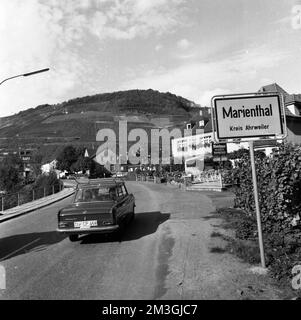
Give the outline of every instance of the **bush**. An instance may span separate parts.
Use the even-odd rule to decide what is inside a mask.
[[[278,151],[274,151],[271,157],[263,157],[258,153],[255,160],[259,198],[265,250],[268,264],[271,268],[272,275],[278,279],[286,278],[291,276],[291,270],[295,263],[301,260],[301,251],[300,247],[301,237],[301,227],[299,214],[301,207],[301,147],[284,144],[280,146]],[[237,160],[234,169],[227,173],[226,180],[234,185],[233,190],[235,194],[235,206],[243,209],[248,219],[242,219],[241,225],[236,226],[236,236],[240,239],[254,239],[253,229],[257,238],[256,220],[250,159],[248,154],[244,154],[241,159]]]
[[[4,208],[5,210],[10,208],[15,207],[19,204],[24,204],[28,202],[31,202],[34,198],[35,200],[43,197],[60,191],[61,189],[61,183],[54,172],[52,172],[48,175],[43,174],[38,176],[37,180],[32,184],[28,184],[19,189],[13,193],[9,193],[4,196]],[[2,201],[1,204],[2,206]]]
[[[257,154],[255,161],[261,214],[263,224],[267,231],[275,230],[282,230],[300,225],[300,219],[299,214],[301,207],[301,199],[300,195],[301,187],[301,148],[286,144],[280,147],[278,151],[273,153],[271,157],[263,157]],[[234,185],[235,201],[235,206],[243,209],[249,214],[254,214],[255,210],[251,166],[249,155],[246,154],[240,159],[235,162],[235,168],[228,172],[225,180]]]
[[[12,193],[17,191],[22,187],[23,181],[24,180],[21,173],[23,169],[23,164],[21,160],[18,156],[14,155],[10,156],[8,156],[4,158],[4,160],[0,162],[0,191],[4,191],[8,193]]]

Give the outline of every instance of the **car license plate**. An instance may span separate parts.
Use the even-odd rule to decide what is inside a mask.
[[[96,226],[97,226],[97,220],[92,220],[88,221],[80,221],[74,222],[74,227],[77,228],[81,228],[79,229],[86,228],[90,228]]]

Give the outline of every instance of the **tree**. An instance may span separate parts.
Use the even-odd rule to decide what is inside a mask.
[[[93,179],[96,178],[102,178],[106,177],[106,178],[111,176],[112,175],[110,171],[109,171],[102,165],[94,161],[92,161],[91,160],[89,169],[90,171],[90,175],[89,177]]]
[[[249,150],[247,149],[242,148],[237,150],[236,150],[229,153],[228,155],[229,159],[235,160],[237,159],[241,159],[245,156],[248,156],[249,154]],[[262,159],[266,157],[265,152],[261,150],[256,150],[254,154]]]
[[[71,145],[69,145],[64,148],[62,152],[58,155],[57,160],[57,169],[61,170],[62,171],[66,170],[68,173],[73,172],[73,170],[72,165],[77,161],[79,156],[78,151],[76,148]]]
[[[59,179],[57,177],[56,173],[52,171],[48,174],[43,174],[39,175],[34,184],[34,187],[37,188],[42,188],[47,187],[47,188],[54,185],[59,183]]]
[[[84,173],[86,171],[90,169],[91,165],[91,161],[92,161],[89,157],[85,157],[82,155],[80,155],[77,160],[77,161],[72,164],[71,167],[72,171],[76,172],[81,171]]]
[[[32,175],[33,179],[35,179],[42,173],[41,171],[41,167],[42,163],[43,155],[39,153],[33,155],[31,166],[32,170]]]
[[[0,164],[0,189],[1,191],[5,191],[8,193],[14,192],[21,188],[24,178],[22,177],[23,165],[22,161],[21,160],[18,156],[12,155],[14,156],[9,156],[4,159]]]
[[[240,159],[245,155],[248,155],[249,154],[249,150],[242,148],[239,149],[234,151],[233,151],[228,154],[228,158],[233,160]]]

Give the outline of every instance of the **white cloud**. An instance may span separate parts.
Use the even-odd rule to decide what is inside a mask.
[[[177,42],[177,47],[184,50],[189,48],[191,44],[187,39],[182,39]]]
[[[296,87],[299,82],[297,73],[299,46],[297,33],[291,34],[292,38],[282,37],[272,42],[271,37],[256,43],[266,43],[263,47],[238,52],[229,57],[225,58],[231,48],[244,48],[245,43],[253,43],[247,33],[243,44],[237,44],[238,38],[227,30],[218,30],[221,35],[221,41],[217,41],[214,36],[217,30],[210,31],[205,34],[206,26],[220,17],[198,1],[174,0],[1,0],[0,5],[0,37],[1,41],[0,60],[0,80],[13,75],[47,67],[51,69],[48,73],[6,82],[1,88],[0,101],[0,116],[44,103],[55,103],[81,95],[117,90],[121,88],[152,88],[176,93],[201,103],[208,103],[208,97],[216,92],[235,91],[250,87],[256,88],[264,84],[262,79],[287,78],[287,82]],[[200,38],[195,33],[203,11],[202,24],[205,28]],[[290,50],[295,52],[294,60],[287,59],[285,64],[286,53],[280,50]],[[292,69],[296,71],[293,78],[288,75],[286,71]],[[218,61],[213,61],[213,56],[218,55],[223,58]],[[177,30],[182,36],[177,38],[178,42],[174,42]],[[188,12],[191,23],[187,26]],[[171,68],[172,63],[177,63],[177,67]],[[125,78],[130,80],[120,85]],[[258,22],[254,16],[253,24]],[[272,44],[277,49],[271,50]],[[263,29],[262,38],[266,35]],[[162,63],[161,68],[156,66]]]
[[[198,101],[202,106],[210,106],[210,102],[213,96],[214,97],[216,95],[220,95],[234,93],[230,90],[225,88],[214,88],[216,89],[207,90],[203,92],[202,93]]]
[[[182,20],[181,9],[182,4],[186,2],[186,0],[151,0],[126,0],[124,1],[106,2],[106,1],[98,5],[99,10],[92,18],[92,23],[89,29],[91,33],[95,34],[100,39],[110,38],[119,39],[132,39],[136,37],[145,37],[152,33],[161,34],[174,31],[174,28],[180,25]]]
[[[59,102],[77,83],[88,66],[85,60],[81,59],[76,49],[71,44],[82,44],[87,17],[80,13],[74,14],[73,8],[81,10],[88,8],[88,1],[75,1],[72,8],[69,1],[64,8],[61,1],[55,0],[46,1],[30,0],[25,1],[19,0],[2,0],[0,4],[1,19],[0,33],[2,51],[0,49],[1,79],[39,69],[50,67],[50,72],[26,78],[21,78],[5,83],[1,88],[0,102],[1,106],[0,115],[10,113],[19,109],[33,107],[39,104]]]
[[[216,94],[229,93],[235,93],[243,88],[253,91],[260,88],[257,79],[262,70],[268,70],[275,67],[281,62],[286,60],[289,55],[285,52],[272,53],[267,47],[249,48],[248,53],[244,52],[238,52],[229,57],[222,60],[209,62],[196,61],[192,63],[187,63],[173,69],[157,72],[155,70],[148,76],[141,76],[131,80],[123,84],[122,89],[137,88],[153,88],[164,92],[168,91],[185,97],[203,105],[210,105],[211,97]],[[270,53],[268,56],[266,52]]]
[[[27,78],[26,81],[18,79],[11,83],[7,83],[1,87],[0,104],[0,116],[27,107],[33,107],[42,103],[48,103],[59,102],[66,98],[71,90],[82,84],[88,83],[95,67],[85,55],[83,51],[87,46],[86,42],[90,35],[96,36],[94,43],[100,51],[104,45],[101,41],[105,39],[133,39],[137,37],[145,37],[151,34],[161,35],[166,32],[171,32],[180,24],[181,6],[187,0],[123,0],[75,0],[71,1],[51,0],[0,0],[0,36],[1,40],[0,61],[1,69],[0,80],[10,76],[47,67],[51,69],[49,73]]]
[[[155,46],[155,51],[159,51],[164,47],[160,44],[159,44]]]

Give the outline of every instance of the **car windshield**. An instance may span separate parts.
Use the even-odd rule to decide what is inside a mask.
[[[105,201],[111,201],[116,199],[116,189],[114,188],[94,187],[92,188],[86,188],[77,190],[75,198],[75,202],[86,202]]]

